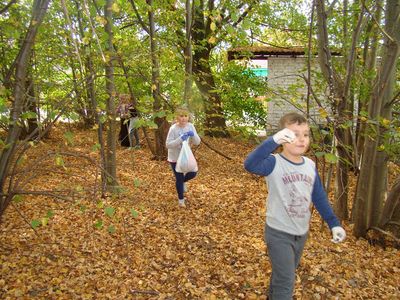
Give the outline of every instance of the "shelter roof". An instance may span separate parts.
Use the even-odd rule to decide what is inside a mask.
[[[255,60],[260,59],[267,59],[272,56],[289,56],[293,57],[300,56],[304,56],[306,53],[306,48],[298,46],[292,47],[283,47],[261,46],[246,46],[242,47],[238,47],[234,48],[228,50],[228,60],[247,58]],[[333,56],[341,55],[337,52],[331,52]]]

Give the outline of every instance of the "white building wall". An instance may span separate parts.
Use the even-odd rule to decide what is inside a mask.
[[[305,114],[306,112],[306,107],[307,87],[304,80],[299,75],[303,74],[307,77],[307,57],[286,57],[281,56],[277,57],[270,57],[268,60],[268,88],[274,92],[268,96],[270,100],[267,105],[268,114],[267,119],[267,133],[271,133],[277,130],[279,120],[281,116],[288,112],[296,111]],[[318,118],[319,114],[317,108],[311,108],[310,115]],[[292,89],[286,94],[290,87],[297,86],[296,91],[297,96],[293,97]],[[318,63],[314,60],[312,63],[312,69],[318,68]],[[296,106],[301,106],[300,111]]]

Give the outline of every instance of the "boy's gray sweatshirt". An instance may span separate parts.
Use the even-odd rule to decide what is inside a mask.
[[[252,152],[247,158],[245,162],[245,168],[250,172],[259,175],[265,176],[268,187],[267,210],[267,214],[266,223],[273,228],[294,235],[304,235],[309,229],[309,223],[311,216],[310,207],[312,202],[324,220],[328,223],[329,227],[340,226],[340,222],[335,215],[328,201],[326,193],[324,190],[314,162],[310,159],[303,156],[303,163],[297,163],[291,162],[281,155],[272,153],[279,145],[270,137]]]

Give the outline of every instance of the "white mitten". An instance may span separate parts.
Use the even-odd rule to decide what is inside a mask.
[[[339,243],[345,240],[346,236],[346,233],[344,229],[340,226],[336,226],[331,229],[332,233],[332,237],[333,237],[331,241],[335,243]]]
[[[291,130],[287,128],[285,128],[273,135],[273,140],[278,144],[288,143],[292,143],[294,142],[296,137],[294,132]]]

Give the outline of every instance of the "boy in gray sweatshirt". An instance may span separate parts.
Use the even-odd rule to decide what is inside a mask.
[[[265,231],[265,239],[272,268],[269,291],[269,300],[292,300],[296,272],[308,234],[311,215],[310,207],[312,203],[332,231],[332,241],[336,243],[341,242],[345,239],[346,234],[330,205],[314,162],[310,159],[304,156],[310,144],[310,129],[306,118],[297,113],[288,113],[280,119],[280,131],[267,139],[252,152],[247,157],[244,164],[246,170],[254,174],[265,176],[268,189],[267,207]],[[280,154],[272,154],[272,152],[281,145],[283,149]]]

